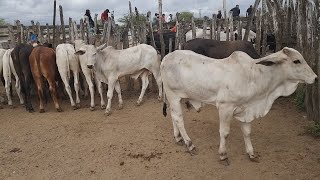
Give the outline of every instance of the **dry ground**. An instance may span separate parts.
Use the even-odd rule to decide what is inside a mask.
[[[124,90],[124,109],[117,111],[117,96],[113,102],[113,114],[108,117],[104,116],[104,111],[98,110],[91,112],[85,105],[89,104],[88,100],[81,102],[83,108],[75,111],[70,108],[69,101],[64,100],[62,106],[65,112],[59,113],[55,112],[51,101],[46,108],[47,112],[43,114],[36,112],[30,115],[22,106],[16,106],[13,110],[6,106],[0,112],[0,179],[125,179],[246,179],[320,179],[320,141],[304,134],[304,126],[311,124],[304,116],[304,112],[299,112],[289,98],[278,99],[267,116],[253,122],[252,142],[256,152],[260,155],[260,163],[250,162],[245,153],[244,143],[238,121],[232,121],[231,133],[227,142],[230,166],[223,166],[219,161],[218,149],[219,141],[219,124],[217,111],[215,107],[207,106],[199,113],[185,110],[184,114],[187,132],[198,149],[198,155],[192,156],[185,152],[186,148],[175,144],[170,115],[165,119],[162,115],[162,104],[156,100],[156,94],[148,93],[142,106],[136,108],[135,104],[139,91],[129,94]],[[17,96],[14,96],[14,104],[18,103]],[[38,111],[37,100],[33,104]],[[3,88],[0,93],[4,95]]]

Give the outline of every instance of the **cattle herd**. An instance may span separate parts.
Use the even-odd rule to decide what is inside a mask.
[[[55,50],[47,45],[37,45],[19,44],[15,48],[6,50],[0,49],[0,71],[5,88],[9,106],[13,105],[11,97],[11,78],[13,74],[15,81],[15,87],[20,100],[20,104],[25,104],[26,110],[30,112],[34,111],[31,101],[31,90],[33,84],[40,100],[39,113],[45,112],[44,104],[45,90],[48,87],[57,112],[62,112],[58,99],[59,88],[63,92],[63,85],[69,97],[72,108],[77,110],[80,106],[79,92],[81,73],[87,84],[91,96],[90,109],[95,110],[94,94],[95,84],[101,97],[101,108],[105,108],[107,116],[111,114],[111,102],[115,88],[119,99],[119,108],[123,107],[119,78],[128,75],[134,78],[140,77],[142,81],[141,93],[136,104],[141,105],[144,94],[149,83],[148,76],[153,74],[159,89],[159,100],[163,100],[163,116],[167,115],[167,102],[168,102],[173,125],[174,138],[178,144],[184,144],[190,153],[195,153],[195,147],[185,129],[184,125],[181,100],[186,99],[188,107],[192,106],[199,112],[202,106],[206,104],[212,104],[218,108],[220,124],[220,141],[219,152],[221,161],[228,163],[228,159],[226,147],[226,139],[230,130],[230,122],[233,117],[241,122],[241,129],[243,133],[246,151],[249,156],[250,160],[257,161],[250,138],[251,123],[254,119],[265,116],[269,112],[274,101],[281,96],[288,96],[296,90],[298,83],[313,83],[317,76],[308,65],[302,55],[294,49],[286,47],[279,51],[264,57],[259,56],[250,42],[246,41],[231,41],[227,42],[204,39],[195,39],[186,42],[181,50],[177,50],[168,54],[162,59],[155,49],[151,45],[142,44],[122,50],[117,50],[105,44],[98,47],[86,44],[81,40],[75,40],[74,44],[59,44]],[[104,101],[102,83],[108,84],[107,99],[107,105]],[[73,75],[76,98],[74,102],[70,85],[70,80]]]

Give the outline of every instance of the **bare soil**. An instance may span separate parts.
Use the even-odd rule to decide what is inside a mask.
[[[15,108],[11,109],[7,106],[0,110],[0,179],[133,179],[245,179],[320,179],[320,140],[304,134],[304,127],[311,123],[305,118],[305,114],[297,109],[290,98],[280,98],[274,104],[272,109],[266,117],[254,121],[252,129],[252,140],[255,151],[260,155],[260,163],[251,162],[245,153],[245,148],[239,124],[236,120],[232,122],[231,133],[227,141],[227,145],[230,162],[229,166],[222,165],[219,161],[218,149],[219,141],[219,127],[218,114],[216,108],[212,106],[206,106],[199,114],[194,110],[189,111],[185,108],[184,117],[187,131],[198,150],[198,155],[192,156],[186,152],[186,148],[175,144],[170,114],[166,119],[162,114],[162,103],[158,102],[156,94],[149,93],[145,96],[143,104],[138,107],[134,105],[140,92],[136,91],[129,93],[124,90],[124,109],[117,111],[117,95],[113,100],[113,114],[107,117],[99,108],[92,112],[88,108],[89,100],[81,100],[82,109],[73,111],[68,100],[62,102],[63,113],[56,112],[51,101],[46,105],[46,113],[41,114],[37,112],[31,114],[25,111],[24,107],[17,105],[18,101],[17,96],[14,97]],[[34,107],[38,110],[37,98],[35,98]],[[5,95],[1,86],[0,94]],[[96,97],[96,103],[100,99]]]

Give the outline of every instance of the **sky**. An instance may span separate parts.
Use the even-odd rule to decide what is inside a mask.
[[[15,20],[19,19],[23,25],[30,25],[30,21],[33,20],[42,24],[48,23],[53,24],[53,0],[0,0],[0,18],[3,18],[7,22],[12,24]],[[105,9],[109,9],[110,11],[114,11],[115,18],[116,20],[129,13],[128,0],[57,0],[57,9],[56,24],[60,24],[59,5],[62,5],[63,9],[65,23],[69,22],[69,17],[78,22],[82,19],[86,9],[90,9],[92,17],[97,13],[99,20],[101,14]],[[169,13],[176,14],[176,12],[187,11],[192,12],[197,17],[199,17],[199,9],[201,9],[201,16],[207,16],[211,17],[213,13],[217,13],[218,10],[222,10],[223,6],[223,0],[162,0],[163,6],[163,11],[167,16]],[[151,10],[153,16],[158,10],[158,0],[131,0],[133,11],[136,6],[140,13],[146,13]],[[245,15],[246,9],[252,4],[254,4],[254,0],[227,0],[227,12],[238,3],[241,10],[241,15]]]

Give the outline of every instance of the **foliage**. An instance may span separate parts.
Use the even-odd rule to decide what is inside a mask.
[[[2,18],[0,18],[0,25],[4,25],[9,24]]]
[[[320,138],[320,124],[316,124],[314,125],[313,125],[306,127],[306,133],[316,138]]]
[[[138,16],[135,14],[134,13],[132,17],[133,19],[133,24],[134,26],[138,26],[146,22],[147,19],[145,14],[139,14]],[[118,19],[118,22],[122,23],[125,27],[130,25],[130,16],[128,15],[123,16],[122,18]]]
[[[305,86],[299,86],[296,91],[295,93],[295,97],[294,100],[297,107],[301,110],[305,110],[305,105],[304,101],[305,97]]]
[[[180,12],[179,15],[179,19],[183,20],[181,21],[189,22],[189,24],[192,20],[192,18],[193,14],[190,12]]]

